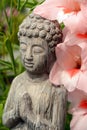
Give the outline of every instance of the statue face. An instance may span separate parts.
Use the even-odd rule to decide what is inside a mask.
[[[47,68],[46,69],[47,64],[48,50],[47,42],[40,38],[30,38],[30,39],[27,37],[21,37],[20,42],[20,49],[23,62],[24,66],[28,72],[36,74],[44,73],[45,72]]]

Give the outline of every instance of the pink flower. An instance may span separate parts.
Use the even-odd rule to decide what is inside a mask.
[[[70,126],[71,128],[71,130],[87,130],[87,110],[86,111],[86,112],[83,111],[83,114],[77,114],[73,115]],[[77,112],[82,112],[81,110],[79,111],[78,109]],[[86,114],[84,114],[85,112]]]
[[[51,20],[55,20],[57,17],[58,10],[59,10],[57,6],[58,4],[58,0],[53,1],[55,0],[46,0],[45,2],[38,6],[34,9],[34,13],[38,14],[43,17]]]
[[[7,16],[10,17],[11,13],[11,8],[9,7],[7,7],[6,10]],[[13,16],[17,16],[18,15],[18,11],[14,8],[12,8],[12,13]]]
[[[69,34],[69,37],[67,36],[64,42],[65,43],[58,44],[58,46],[56,48],[56,55],[57,59],[50,73],[50,76],[49,77],[51,82],[55,84],[55,85],[64,84],[68,91],[70,92],[75,90],[76,88],[85,92],[87,92],[87,39],[79,38],[75,37],[72,33],[71,37]]]
[[[86,125],[87,119],[87,94],[84,92],[77,89],[76,90],[70,93],[69,94],[69,99],[71,103],[72,106],[71,107],[69,111],[69,114],[70,112],[73,116],[71,121],[70,126],[72,130],[87,130],[87,123]]]
[[[57,18],[59,22],[64,22],[65,26],[69,28],[68,29],[72,32],[86,33],[87,31],[87,0],[46,0],[45,2],[35,8],[34,13],[41,15],[41,16],[51,20],[56,20]]]
[[[64,42],[60,44],[57,45],[56,50],[56,55],[57,59],[50,73],[49,78],[52,83],[56,85],[64,84],[64,85],[68,91],[68,99],[71,103],[69,111],[73,116],[70,124],[71,130],[87,130],[87,123],[86,125],[87,119],[87,0],[45,0],[45,2],[41,5],[37,6],[35,10],[34,9],[34,13],[41,15],[41,16],[50,20],[58,20],[60,24],[62,21],[65,25],[65,27],[63,30],[64,37],[63,40]]]
[[[72,115],[72,119],[70,123],[70,126],[71,130],[87,130],[87,124],[86,126],[87,116],[87,38],[86,34],[82,35],[83,34],[77,34],[79,35],[67,33],[66,37],[65,38],[63,43],[59,44],[58,45],[56,48],[56,54],[57,60],[54,65],[50,73],[50,75],[49,77],[51,82],[55,84],[56,85],[64,84],[64,85],[68,91],[68,100],[69,100],[71,104],[69,109],[69,113],[73,114]]]
[[[42,16],[43,17],[47,18],[48,19],[53,20],[57,19],[57,15],[59,10],[62,8],[65,9],[63,8],[67,8],[71,13],[71,11],[76,9],[77,11],[79,7],[78,2],[77,2],[74,0],[69,0],[71,1],[67,0],[45,0],[45,2],[35,8],[34,12]]]
[[[63,8],[65,9],[60,9],[62,10],[58,12],[57,19],[62,22],[64,22],[65,26],[72,32],[70,33],[83,33],[81,34],[87,33],[87,19],[86,21],[87,17],[87,1],[85,0],[77,0],[77,4],[78,3],[73,10],[71,10],[66,7]],[[76,0],[72,0],[74,1]],[[71,11],[68,11],[69,10]]]

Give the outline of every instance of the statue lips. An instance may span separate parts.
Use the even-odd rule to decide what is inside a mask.
[[[29,62],[25,62],[25,66],[31,68],[33,68],[34,63],[27,61]]]
[[[25,66],[31,68],[33,68],[34,63],[33,62],[32,63],[33,59],[25,59],[24,63],[25,61]]]

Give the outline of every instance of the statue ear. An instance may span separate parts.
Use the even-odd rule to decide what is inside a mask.
[[[56,60],[56,57],[55,52],[51,52],[48,54],[47,61],[47,73],[49,74],[51,70],[51,69],[53,66]]]

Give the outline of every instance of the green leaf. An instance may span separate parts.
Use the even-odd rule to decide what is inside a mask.
[[[37,0],[33,0],[34,3],[37,4],[38,4],[38,1]]]
[[[26,6],[26,8],[32,8],[36,5],[32,3],[31,3],[27,3]]]
[[[3,43],[0,41],[0,45],[1,47]]]
[[[36,0],[21,0],[20,3],[20,11],[24,8],[29,8],[31,9],[36,8],[34,7],[40,3]]]
[[[32,0],[21,0],[21,4],[22,6],[25,2],[26,4],[29,3],[34,4],[34,1]]]
[[[3,126],[2,127],[1,125],[0,130],[9,130],[9,129]]]
[[[5,66],[12,67],[11,63],[7,61],[3,61],[5,60],[0,59],[0,64]]]
[[[17,10],[20,10],[20,0],[17,0]]]
[[[3,104],[0,103],[0,125],[2,123],[2,119],[3,109]]]
[[[0,36],[3,36],[5,34],[2,32],[0,32]]]
[[[20,11],[23,9],[26,4],[28,0],[25,0],[22,5],[20,9]]]
[[[70,122],[72,118],[72,115],[68,114],[67,113],[66,119],[65,130],[70,130]]]
[[[6,100],[10,87],[8,86],[6,86],[6,88],[3,93],[3,100],[5,102],[4,100]]]
[[[0,71],[2,71],[0,72],[8,70],[12,70],[12,66],[11,68],[9,67],[0,67]]]
[[[3,104],[0,103],[0,119],[2,117],[3,109]]]
[[[22,64],[21,61],[22,60],[18,57],[16,58],[17,70],[17,75],[23,72],[25,69]]]
[[[60,24],[61,29],[63,29],[65,26],[63,22]]]
[[[1,91],[5,90],[5,84],[4,79],[2,74],[0,74],[0,87]]]
[[[12,34],[12,27],[13,23],[12,12],[12,0],[11,0],[10,5],[10,16],[9,23],[10,27],[9,25],[10,29],[10,34]]]
[[[7,49],[11,59],[13,71],[14,71],[14,74],[16,74],[15,62],[13,52],[13,50],[10,39],[8,37],[5,42]]]

